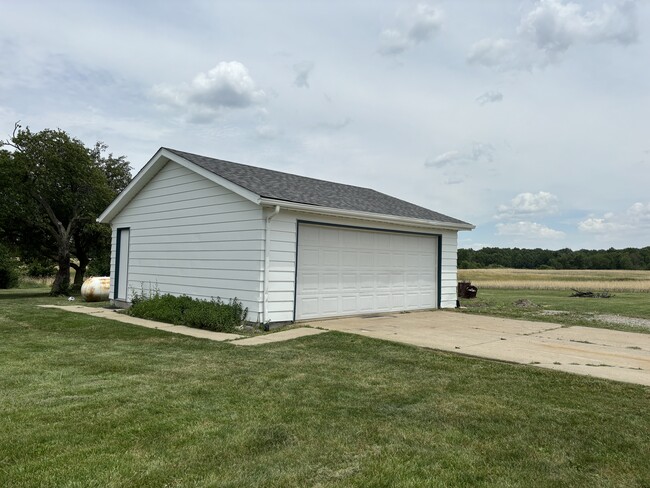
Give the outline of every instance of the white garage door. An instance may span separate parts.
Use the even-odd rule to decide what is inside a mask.
[[[300,224],[298,242],[298,263],[296,291],[296,319],[306,319],[310,318],[433,308],[437,306],[437,237],[378,231],[369,231],[330,226]]]

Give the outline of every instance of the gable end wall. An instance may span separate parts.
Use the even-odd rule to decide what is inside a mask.
[[[130,237],[128,283],[129,295],[151,290],[178,295],[185,294],[200,299],[221,298],[226,300],[236,297],[249,309],[248,320],[257,321],[261,300],[264,235],[264,224],[261,207],[189,170],[173,162],[168,162],[128,204],[111,223],[113,232],[111,252],[111,300],[114,296],[116,238],[117,228],[131,228]]]

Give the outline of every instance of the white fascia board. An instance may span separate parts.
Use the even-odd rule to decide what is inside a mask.
[[[402,224],[421,227],[451,230],[471,230],[476,227],[471,224],[460,224],[397,216],[360,211],[347,210],[285,201],[280,200],[261,198],[261,204],[271,206],[280,206],[281,208],[316,214],[337,216],[397,224]]]
[[[161,147],[125,188],[97,219],[98,223],[110,223],[131,200],[158,172],[167,162],[172,161],[239,195],[253,203],[260,204],[260,196],[225,179],[177,155],[166,149]]]

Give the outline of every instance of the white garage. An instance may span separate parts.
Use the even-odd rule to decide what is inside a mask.
[[[452,307],[456,304],[457,233],[473,229],[471,224],[370,189],[326,181],[207,157],[162,147],[97,220],[112,225],[111,278],[111,297],[116,305],[127,305],[134,295],[153,290],[162,294],[185,295],[208,300],[219,297],[224,300],[238,298],[249,311],[248,320],[260,322],[282,322],[348,315]]]
[[[296,289],[296,319],[303,319],[433,308],[437,307],[438,296],[437,291],[437,254],[438,236],[370,230],[338,226],[299,223]]]

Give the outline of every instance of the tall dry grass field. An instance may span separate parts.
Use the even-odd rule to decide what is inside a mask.
[[[581,290],[623,292],[650,292],[650,270],[537,270],[499,268],[495,269],[458,269],[458,280],[469,281],[480,288],[492,289],[522,289],[565,290],[576,289]]]

